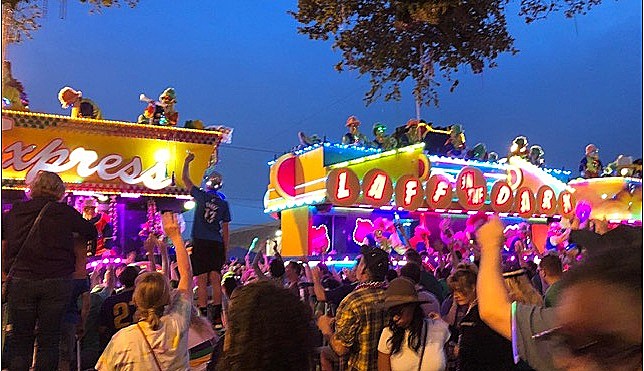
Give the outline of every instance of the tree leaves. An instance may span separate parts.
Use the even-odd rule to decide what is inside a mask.
[[[399,100],[401,84],[410,77],[415,82],[413,92],[417,101],[426,105],[438,105],[437,77],[450,83],[450,92],[460,83],[452,76],[463,67],[467,67],[476,74],[497,66],[496,60],[501,53],[517,53],[513,38],[508,32],[505,11],[507,0],[298,0],[298,12],[289,12],[300,24],[297,31],[315,40],[333,40],[333,48],[341,51],[343,60],[335,65],[337,71],[356,70],[362,75],[369,75],[371,86],[364,98],[367,105],[384,96],[384,100]],[[563,10],[565,15],[583,14],[593,6],[599,4],[602,0],[522,0],[520,14],[527,23],[543,18],[551,12]]]

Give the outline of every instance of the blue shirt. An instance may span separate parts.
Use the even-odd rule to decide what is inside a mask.
[[[222,199],[219,195],[214,192],[206,192],[193,185],[189,194],[195,198],[196,206],[192,230],[192,237],[200,239],[223,242],[223,238],[221,232],[221,223],[226,223],[231,221],[230,210],[227,202]]]

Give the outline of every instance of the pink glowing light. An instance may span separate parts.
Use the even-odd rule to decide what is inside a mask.
[[[114,261],[115,264],[117,264],[121,263],[121,258],[115,258]]]
[[[108,264],[109,263],[109,259],[108,258],[104,258],[106,259],[103,259],[102,263],[104,264]]]
[[[516,259],[514,255],[513,254],[510,258],[510,261],[514,262]]]
[[[98,263],[98,261],[94,261],[90,264],[91,266],[92,267],[97,267]]]

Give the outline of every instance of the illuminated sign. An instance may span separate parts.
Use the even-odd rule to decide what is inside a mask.
[[[371,169],[365,174],[362,185],[363,197],[364,201],[375,206],[383,206],[389,204],[393,193],[393,188],[390,176],[382,170],[378,169]]]
[[[446,208],[451,204],[453,193],[452,185],[448,178],[441,174],[434,174],[429,179],[426,186],[426,199],[429,206],[434,209],[442,209]]]
[[[425,197],[422,184],[418,177],[411,175],[404,175],[397,180],[395,190],[395,200],[396,204],[402,207],[406,210],[414,210],[421,206]]]
[[[535,210],[535,199],[534,194],[532,190],[526,187],[522,187],[517,190],[515,204],[515,208],[518,213],[520,217],[531,217]]]
[[[487,189],[486,180],[482,171],[479,169],[468,166],[462,169],[456,180],[456,191],[459,202],[465,209],[472,210],[478,210],[483,207],[487,194]]]
[[[574,212],[575,201],[570,192],[565,191],[557,198],[555,191],[549,186],[540,186],[536,196],[532,189],[525,185],[520,187],[514,192],[507,180],[498,180],[493,184],[488,200],[485,180],[482,172],[478,169],[469,166],[462,169],[456,178],[456,185],[444,174],[433,174],[425,184],[416,175],[408,174],[401,176],[393,189],[390,176],[384,170],[376,168],[368,171],[361,183],[355,172],[348,168],[337,168],[330,171],[327,176],[326,185],[327,198],[332,204],[340,206],[351,206],[356,204],[362,192],[362,202],[375,207],[389,206],[393,195],[396,207],[411,211],[416,210],[423,206],[432,209],[453,209],[454,186],[459,203],[464,210],[481,210],[487,200],[490,205],[486,210],[492,210],[499,213],[518,213],[520,217],[528,218],[535,214],[554,215],[558,209],[564,216]]]
[[[558,210],[560,214],[564,217],[570,217],[574,215],[575,209],[575,199],[573,194],[567,191],[563,191],[559,194],[558,201]]]
[[[541,186],[538,191],[536,197],[537,209],[538,213],[543,214],[550,216],[555,215],[557,208],[557,199],[556,195],[551,187],[547,186]]]
[[[512,209],[514,202],[514,195],[510,185],[505,181],[498,181],[494,183],[491,192],[490,199],[493,210],[497,212],[508,212]]]
[[[216,158],[216,148],[222,137],[221,132],[161,127],[122,122],[84,119],[72,119],[67,117],[29,112],[3,111],[2,150],[2,172],[3,186],[23,188],[34,179],[39,171],[50,171],[58,174],[65,183],[68,190],[85,190],[115,192],[129,192],[149,194],[179,194],[185,192],[180,181],[184,157],[188,151],[195,153],[195,160],[191,166],[191,180],[201,179],[211,159]]]
[[[97,152],[79,146],[72,151],[64,145],[63,139],[57,138],[38,150],[36,145],[26,145],[20,141],[14,142],[3,149],[3,153],[11,156],[2,162],[2,168],[6,169],[10,167],[19,172],[26,171],[24,181],[28,184],[35,179],[36,175],[41,171],[60,173],[76,168],[76,174],[81,178],[86,178],[95,174],[102,180],[107,181],[118,179],[124,183],[132,185],[140,183],[153,190],[163,189],[172,183],[172,179],[168,177],[166,165],[169,159],[163,159],[145,170],[142,166],[142,159],[138,156],[134,156],[125,164],[124,158],[117,154],[110,154],[99,159]]]
[[[345,168],[339,168],[331,171],[328,175],[326,184],[327,192],[327,196],[330,202],[336,205],[345,206],[349,206],[355,204],[360,194],[360,182],[356,174],[352,170]]]

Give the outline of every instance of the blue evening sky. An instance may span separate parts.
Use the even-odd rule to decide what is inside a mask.
[[[176,88],[180,121],[199,118],[208,125],[225,125],[235,128],[232,146],[222,146],[220,167],[233,213],[233,228],[270,220],[263,212],[262,199],[268,180],[267,160],[297,144],[296,132],[301,130],[339,140],[344,132],[344,122],[349,115],[355,115],[363,122],[363,132],[368,132],[375,121],[383,122],[391,129],[416,116],[409,86],[401,102],[378,102],[366,108],[362,99],[369,81],[352,72],[338,73],[332,67],[340,58],[329,42],[313,41],[296,33],[297,22],[285,12],[296,9],[296,1],[141,1],[135,9],[124,7],[104,10],[102,14],[89,15],[87,6],[68,0],[65,18],[61,20],[57,2],[50,2],[47,16],[32,40],[8,47],[8,59],[12,62],[14,76],[25,85],[33,111],[68,114],[57,101],[57,91],[67,85],[83,91],[84,95],[98,103],[107,119],[135,121],[145,105],[137,99],[141,92],[155,99],[168,85]],[[568,20],[560,13],[528,26],[516,16],[516,1],[510,5],[509,26],[520,54],[500,56],[497,68],[476,76],[468,71],[459,72],[461,83],[453,94],[441,89],[441,107],[422,108],[422,118],[440,125],[462,123],[470,145],[484,141],[489,149],[504,154],[515,135],[525,134],[531,143],[543,146],[548,166],[575,170],[587,143],[597,144],[605,164],[620,154],[642,157],[642,2],[606,0],[587,15]]]

